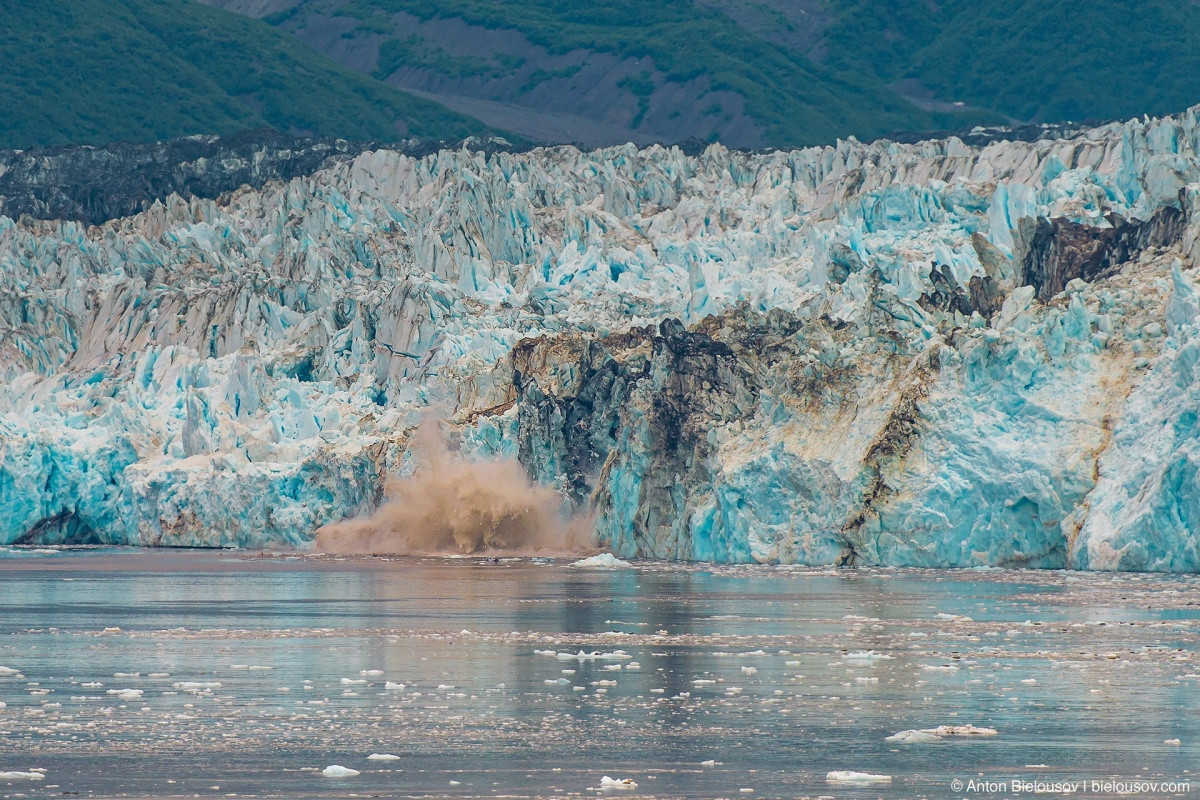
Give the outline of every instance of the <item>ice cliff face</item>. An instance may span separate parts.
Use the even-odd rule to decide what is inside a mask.
[[[319,525],[373,509],[387,473],[405,470],[407,437],[430,408],[450,419],[464,453],[518,457],[532,476],[559,489],[574,510],[594,512],[600,538],[619,555],[730,561],[1065,567],[1194,571],[1200,568],[1200,300],[1193,285],[1200,166],[1200,108],[1179,117],[1106,126],[1069,139],[968,146],[955,138],[911,145],[847,143],[798,151],[744,155],[713,146],[696,158],[663,148],[482,154],[447,150],[419,158],[386,151],[367,152],[313,175],[237,192],[225,201],[172,199],[106,225],[0,221],[0,542],[86,541],[194,545],[304,545]]]

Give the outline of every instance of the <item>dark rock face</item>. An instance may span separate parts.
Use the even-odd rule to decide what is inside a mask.
[[[21,151],[0,151],[0,214],[16,219],[24,215],[39,219],[61,219],[96,224],[137,213],[173,193],[186,197],[215,198],[246,185],[257,188],[275,179],[284,181],[309,174],[366,151],[386,147],[419,157],[438,150],[443,143],[412,141],[395,144],[367,143],[332,139],[297,138],[268,129],[227,136],[195,136],[151,144],[118,143],[102,147],[83,146],[53,147]],[[490,150],[501,149],[496,142],[478,142],[475,149]]]
[[[137,213],[174,192],[185,197],[213,198],[244,185],[259,187],[271,180],[285,180],[314,172],[339,157],[352,157],[372,146],[338,140],[298,139],[268,129],[230,136],[196,136],[152,144],[119,143],[103,147],[77,146],[0,152],[0,214],[14,218],[26,215],[41,219],[67,219],[94,224]]]
[[[690,331],[675,319],[598,340],[537,339],[520,343],[513,351],[514,382],[520,411],[519,458],[537,481],[552,482],[557,475],[566,475],[568,494],[577,512],[594,513],[629,531],[649,552],[682,551],[679,523],[686,519],[693,489],[712,485],[714,429],[751,417],[757,408],[756,357],[764,344],[764,332],[744,331],[728,340],[723,320],[713,318]],[[635,477],[638,495],[633,519],[615,521],[609,478],[617,473]],[[567,385],[547,386],[547,373],[573,375]]]
[[[969,294],[958,283],[949,267],[935,263],[931,266],[930,279],[933,290],[923,294],[919,299],[919,304],[927,310],[936,310],[960,313],[969,317],[973,310],[973,302],[976,292]]]
[[[1111,227],[1103,228],[1079,224],[1062,218],[1023,219],[1020,224],[1023,239],[1029,243],[1020,261],[1020,284],[1035,286],[1037,298],[1044,301],[1058,294],[1075,278],[1091,281],[1136,258],[1144,250],[1155,247],[1167,247],[1177,244],[1182,238],[1187,225],[1186,211],[1167,206],[1161,209],[1148,221],[1128,220],[1115,214],[1106,215]]]

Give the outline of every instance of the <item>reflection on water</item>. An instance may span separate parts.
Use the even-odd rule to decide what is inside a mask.
[[[20,673],[0,678],[0,772],[45,769],[45,779],[0,778],[0,796],[176,796],[597,797],[602,774],[637,781],[633,797],[1014,797],[1012,780],[1190,780],[1200,753],[1199,581],[1189,577],[985,571],[829,570],[648,564],[625,570],[582,570],[561,563],[261,557],[226,552],[0,551],[0,665]],[[995,728],[998,734],[909,745],[883,741],[897,731],[967,723]],[[833,769],[892,775],[892,783],[858,788],[826,783]],[[1009,784],[1004,791],[955,792],[952,781],[982,778]],[[319,771],[334,763],[358,770],[358,777],[326,778]],[[1086,786],[1075,797],[1111,797]],[[394,754],[394,761],[367,760],[371,753]],[[611,658],[567,658],[582,650]]]

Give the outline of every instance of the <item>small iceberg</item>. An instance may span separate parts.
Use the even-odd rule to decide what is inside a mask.
[[[172,684],[173,688],[180,691],[195,693],[212,691],[216,689],[222,688],[222,683],[215,681],[179,681]]]
[[[359,771],[335,764],[326,767],[321,773],[326,777],[353,777],[361,774]]]
[[[557,660],[564,661],[576,660],[581,662],[586,661],[594,661],[598,660],[609,661],[629,660],[633,657],[624,650],[617,650],[609,652],[602,652],[596,651],[586,652],[581,650],[574,654],[567,652],[558,652],[554,654]]]
[[[608,789],[631,790],[636,788],[638,784],[630,778],[616,779],[607,776],[603,776],[600,783],[601,789]]]
[[[854,785],[865,785],[891,783],[893,776],[853,771],[838,770],[827,773],[826,779],[827,783]]]
[[[15,780],[44,780],[45,776],[44,773],[32,771],[27,772],[21,771],[0,771],[0,780],[12,781]]]
[[[885,741],[911,744],[940,742],[943,741],[941,737],[935,734],[921,730],[905,730],[894,734],[885,738]]]
[[[400,756],[392,754],[380,753],[373,753],[366,757],[368,760],[377,761],[395,761],[400,760]]]
[[[927,730],[922,728],[920,732],[934,735],[939,737],[958,736],[996,736],[998,733],[995,728],[976,726],[972,724],[960,725],[948,725],[944,724]]]
[[[571,564],[572,567],[596,568],[628,568],[632,566],[629,562],[617,558],[608,552],[597,555],[582,559]]]

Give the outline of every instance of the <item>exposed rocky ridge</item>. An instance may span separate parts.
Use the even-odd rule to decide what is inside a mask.
[[[1044,301],[1062,292],[1070,281],[1078,278],[1091,281],[1135,259],[1147,249],[1170,247],[1178,244],[1187,232],[1187,211],[1167,205],[1160,209],[1147,221],[1127,220],[1116,214],[1106,215],[1104,226],[1075,223],[1068,219],[1027,218],[1022,223],[1021,238],[1028,243],[1021,257],[1020,283],[1035,287],[1037,298]]]
[[[66,146],[0,151],[0,214],[13,218],[28,216],[38,219],[74,220],[95,225],[139,212],[175,193],[181,197],[215,198],[244,186],[259,188],[273,180],[286,181],[318,171],[367,151],[384,147],[418,157],[438,151],[445,143],[414,140],[401,143],[350,142],[338,139],[298,138],[267,129],[226,136],[192,136],[153,144],[115,143],[104,147]],[[479,141],[474,147],[491,151],[507,147],[499,143]]]
[[[906,145],[882,142],[770,153],[626,147],[583,153],[571,147],[485,154],[459,148],[421,156],[371,150],[312,174],[211,200],[174,198],[90,230],[72,222],[0,220],[0,540],[303,546],[319,525],[375,508],[387,473],[408,470],[407,435],[431,408],[448,418],[454,444],[469,456],[518,456],[532,476],[561,490],[565,505],[593,516],[600,539],[619,554],[709,560],[962,566],[983,564],[1194,571],[1200,566],[1194,432],[1200,413],[1200,301],[1193,283],[1200,173],[1200,109],[1174,118],[1107,125],[1072,139],[968,146],[955,139]]]

